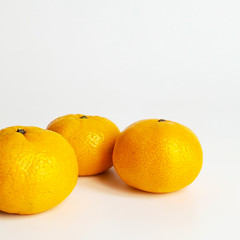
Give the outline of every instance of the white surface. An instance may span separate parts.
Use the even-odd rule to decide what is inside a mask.
[[[239,239],[240,191],[239,160],[240,82],[240,4],[238,0],[220,1],[207,0],[197,1],[135,1],[131,0],[115,1],[10,1],[0,1],[0,79],[1,83],[0,106],[1,111],[0,128],[15,125],[33,125],[44,127],[55,117],[69,113],[83,113],[108,117],[122,129],[136,120],[147,118],[165,118],[179,122],[189,127],[198,135],[204,150],[204,164],[201,174],[193,184],[181,191],[170,194],[149,194],[129,188],[117,178],[113,170],[95,177],[80,178],[78,184],[68,199],[55,208],[47,212],[32,216],[19,216],[0,213],[0,225],[1,239],[173,239]]]

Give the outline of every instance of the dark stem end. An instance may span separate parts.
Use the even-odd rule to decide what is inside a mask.
[[[20,134],[25,134],[27,132],[23,129],[19,128],[18,130],[17,128],[17,132],[22,133]]]
[[[164,119],[159,119],[158,122],[166,122],[166,120]]]
[[[84,115],[79,118],[81,119],[87,119],[87,117],[88,116]]]

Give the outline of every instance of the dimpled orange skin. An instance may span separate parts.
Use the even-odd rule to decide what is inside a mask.
[[[178,123],[166,120],[149,119],[145,120],[139,121],[131,125],[122,132],[116,142],[113,154],[113,165],[121,179],[131,186],[144,191],[156,193],[163,193],[176,191],[185,187],[194,181],[201,169],[203,160],[203,155],[201,146],[197,137],[190,129]]]
[[[63,136],[72,146],[78,158],[79,174],[81,176],[98,174],[104,172],[112,166],[112,154],[114,146],[116,139],[120,133],[119,129],[114,123],[107,119],[103,117],[97,116],[88,116],[80,114],[70,114],[58,118],[54,120],[48,125],[47,129],[55,131]]]
[[[0,131],[0,211],[19,214],[31,214],[43,212],[55,206],[65,199],[72,191],[77,182],[78,176],[78,169],[76,156],[70,144],[60,135],[54,132],[35,127],[17,126],[6,128]],[[26,133],[17,132],[18,128],[19,130]]]

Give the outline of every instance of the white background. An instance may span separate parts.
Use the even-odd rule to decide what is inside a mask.
[[[134,121],[146,118],[164,118],[179,122],[189,127],[198,135],[204,151],[204,164],[201,173],[194,183],[182,190],[172,194],[150,194],[135,190],[127,186],[118,178],[113,169],[104,174],[92,177],[82,177],[71,195],[61,204],[45,213],[29,216],[22,216],[0,213],[0,239],[160,239],[240,239],[239,219],[240,211],[239,163],[240,157],[240,106],[240,0],[209,0],[193,1],[187,0],[151,1],[131,0],[113,1],[82,0],[30,1],[0,1],[0,128],[15,125],[33,125],[45,128],[50,121],[59,116],[70,113],[80,113],[107,117],[117,124],[122,130]]]

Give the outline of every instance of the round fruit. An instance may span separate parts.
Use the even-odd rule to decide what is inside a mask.
[[[19,214],[30,214],[39,213],[54,207],[66,198],[70,194],[77,182],[78,172],[77,160],[74,151],[68,142],[60,135],[54,132],[35,127],[15,126],[0,130],[0,211]]]
[[[113,149],[116,139],[120,132],[116,125],[109,120],[105,118],[97,116],[88,116],[80,114],[70,114],[65,116],[57,118],[48,125],[47,129],[54,131],[62,135],[72,146],[77,156],[79,169],[79,175],[93,175],[104,172],[112,166],[112,155]]]
[[[178,123],[161,119],[149,119],[145,120],[139,121],[131,125],[122,132],[118,138],[115,145],[113,155],[113,164],[117,172],[123,181],[131,186],[145,191],[158,193],[171,192],[181,189],[193,182],[201,170],[203,157],[201,146],[195,134],[188,128]]]

